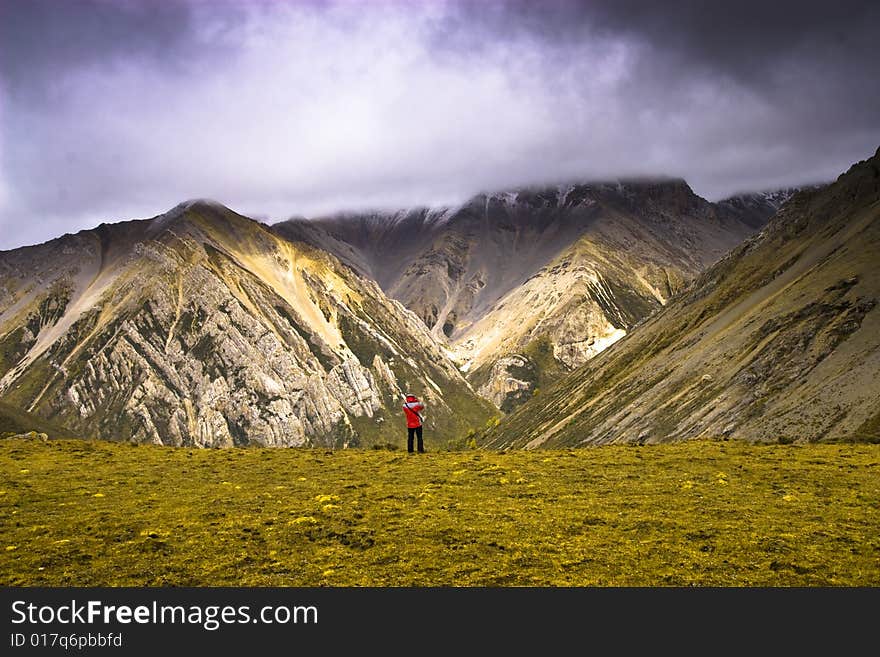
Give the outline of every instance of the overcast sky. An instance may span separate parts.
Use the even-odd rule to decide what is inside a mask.
[[[0,0],[0,249],[33,243],[103,222],[158,215],[186,198],[211,197],[241,212],[267,221],[356,209],[456,203],[477,192],[534,183],[654,175],[683,176],[699,194],[713,200],[735,193],[831,179],[880,146],[880,2],[838,0],[821,2],[628,0],[500,2],[201,2],[178,0]]]

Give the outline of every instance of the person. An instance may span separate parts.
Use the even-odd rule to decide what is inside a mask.
[[[423,419],[420,413],[424,409],[424,405],[415,395],[407,394],[405,398],[406,402],[403,406],[407,421],[408,435],[407,447],[409,453],[413,453],[414,441],[414,435],[417,439],[418,453],[424,453],[423,432]]]

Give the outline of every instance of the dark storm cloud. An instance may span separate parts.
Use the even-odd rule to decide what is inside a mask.
[[[734,2],[623,0],[564,1],[487,3],[476,0],[457,4],[458,9],[438,31],[455,49],[480,53],[490,42],[519,39],[524,35],[543,45],[546,61],[565,62],[583,41],[592,39],[609,44],[627,44],[630,49],[626,75],[615,84],[616,119],[641,133],[641,144],[630,143],[632,157],[653,150],[652,132],[638,131],[637,123],[652,124],[661,150],[678,150],[671,158],[661,157],[671,172],[686,176],[703,193],[714,198],[737,191],[829,178],[853,159],[870,153],[880,134],[880,59],[876,54],[880,28],[880,3],[865,0],[837,2],[791,2],[743,1]],[[679,131],[675,145],[664,143],[663,133]],[[476,35],[484,37],[470,42],[454,35]]]
[[[461,36],[476,36],[473,46],[528,33],[552,46],[565,47],[592,34],[603,34],[647,44],[668,56],[678,54],[689,70],[705,69],[747,81],[772,75],[773,64],[791,54],[821,59],[830,57],[864,68],[876,47],[880,13],[877,3],[867,0],[844,0],[840,2],[742,0],[735,2],[696,0],[598,0],[577,2],[569,0],[517,0],[503,3],[472,0],[455,4],[456,10],[437,23],[448,43],[462,44]]]
[[[561,0],[493,2],[474,0],[457,4],[458,10],[438,26],[437,46],[469,47],[478,52],[497,40],[514,40],[525,34],[544,44],[547,51],[566,57],[575,43],[590,38],[607,38],[613,42],[627,41],[643,51],[631,70],[629,93],[643,92],[644,100],[662,105],[665,99],[658,93],[662,88],[702,79],[737,85],[775,102],[794,105],[804,100],[821,103],[832,115],[876,130],[880,111],[880,90],[877,45],[880,34],[880,3],[870,0],[831,2],[749,0],[733,2],[697,0],[599,0],[580,2]],[[808,130],[815,128],[816,107],[810,112],[800,112]]]
[[[189,7],[179,0],[147,3],[101,0],[4,0],[0,5],[0,40],[3,56],[0,60],[0,74],[8,92],[14,94],[46,94],[69,72],[97,66],[112,66],[119,58],[142,58],[173,67],[186,45],[192,28]]]
[[[656,3],[621,0],[616,2],[596,3],[593,21],[598,27],[620,35],[630,35],[650,43],[657,51],[679,51],[691,65],[722,73],[746,82],[766,80],[773,76],[774,66],[791,55],[813,59],[838,59],[856,67],[851,73],[858,75],[867,62],[877,38],[878,16],[877,3],[868,1],[850,2],[772,2],[762,1],[714,2],[684,1]]]
[[[572,1],[350,2],[207,2],[127,0],[0,0],[0,248],[36,241],[102,221],[155,214],[186,198],[209,195],[245,212],[277,218],[349,208],[456,202],[479,190],[529,183],[633,175],[681,175],[706,197],[831,178],[880,144],[880,72],[875,51],[880,19],[877,3]]]
[[[729,81],[751,91],[778,109],[788,120],[782,122],[793,138],[813,139],[817,130],[832,122],[849,131],[860,129],[876,130],[880,113],[880,89],[876,51],[880,28],[880,5],[876,2],[696,2],[648,3],[624,0],[602,5],[595,17],[597,26],[612,33],[644,42],[657,55],[641,63],[647,73],[655,69],[670,75],[669,64],[691,76],[700,76]]]

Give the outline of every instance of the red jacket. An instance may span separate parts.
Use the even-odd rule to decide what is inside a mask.
[[[407,397],[407,403],[403,406],[407,421],[407,428],[414,428],[422,426],[421,420],[418,414],[424,409],[424,405],[414,397]]]

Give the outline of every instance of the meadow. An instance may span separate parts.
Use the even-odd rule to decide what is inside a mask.
[[[385,450],[264,449],[204,450],[69,440],[0,439],[0,584],[7,586],[270,586],[880,586],[880,444],[768,445],[706,441],[656,446],[610,446],[567,451],[450,451],[415,455]]]

